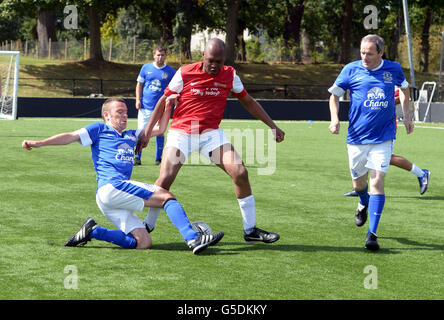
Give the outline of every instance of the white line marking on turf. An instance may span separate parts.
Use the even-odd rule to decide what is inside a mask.
[[[104,121],[100,118],[21,118],[22,120],[33,121],[72,121],[83,122],[100,121]],[[137,119],[128,119],[128,122],[137,122]]]
[[[98,121],[102,121],[102,118],[20,118],[28,121],[70,121],[85,122]],[[277,123],[296,124],[305,124],[322,123],[326,124],[330,121],[321,121],[299,120],[273,120]],[[254,121],[260,121],[253,119],[223,119],[223,120],[231,123],[235,123],[237,122],[242,123]],[[415,125],[415,128],[433,129],[444,130],[444,127],[437,127],[421,126]],[[131,119],[128,119],[128,122],[137,122],[137,119]],[[405,126],[401,123],[398,123],[398,126]]]

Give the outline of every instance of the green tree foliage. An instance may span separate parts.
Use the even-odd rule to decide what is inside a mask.
[[[386,58],[396,60],[405,56],[404,19],[400,0],[340,0],[203,0],[135,0],[131,2],[120,0],[101,1],[97,0],[2,0],[0,4],[0,40],[25,40],[38,39],[42,47],[49,38],[62,40],[67,39],[83,40],[86,36],[90,41],[90,58],[102,61],[101,39],[148,39],[174,49],[178,53],[181,49],[181,57],[191,58],[191,36],[194,32],[203,30],[225,32],[228,56],[231,64],[237,59],[300,61],[302,56],[309,58],[314,57],[311,61],[329,61],[345,63],[350,60],[359,59],[359,46],[361,38],[368,33],[379,33],[386,41]],[[409,5],[409,15],[417,67],[426,72],[432,62],[435,66],[439,57],[440,37],[444,20],[444,8],[441,0],[410,0]],[[74,30],[67,30],[62,23],[65,17],[63,9],[67,4],[76,6],[78,14],[78,27]],[[367,15],[365,8],[370,4],[377,8],[377,29],[366,29],[363,22]],[[246,41],[243,36],[245,30],[260,38],[253,41]]]

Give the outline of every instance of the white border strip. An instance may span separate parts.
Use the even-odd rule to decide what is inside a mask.
[[[32,117],[28,118],[21,118],[22,120],[31,121],[71,121],[83,122],[100,121],[103,119],[99,118],[37,118]],[[273,120],[277,123],[300,124],[305,124],[320,123],[325,124],[329,121],[322,121],[300,120]],[[237,122],[242,123],[254,121],[260,121],[253,119],[225,119],[222,121],[226,121],[231,123],[235,123]],[[415,128],[433,129],[444,130],[444,127],[437,127],[421,126],[415,125]],[[128,122],[137,122],[137,119],[131,119],[128,119]],[[404,124],[398,122],[398,126],[404,126]]]

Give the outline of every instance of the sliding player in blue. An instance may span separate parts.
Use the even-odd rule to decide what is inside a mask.
[[[409,87],[399,63],[382,59],[384,52],[384,41],[379,35],[368,35],[362,38],[360,48],[361,60],[351,62],[344,67],[333,85],[329,90],[331,94],[330,103],[331,122],[329,128],[331,133],[338,134],[340,127],[338,115],[339,109],[339,97],[350,89],[350,95],[349,126],[347,136],[347,147],[353,186],[358,195],[360,200],[355,216],[355,222],[357,226],[361,226],[367,221],[367,212],[369,212],[369,228],[365,242],[365,247],[370,250],[375,251],[379,249],[376,233],[385,202],[384,179],[390,164],[396,132],[395,113],[396,112],[394,95],[396,86],[400,87],[400,101],[405,115],[409,115]],[[404,116],[404,123],[407,133],[412,133],[414,126],[409,116]]]
[[[214,245],[222,239],[225,233],[221,232],[216,234],[199,236],[193,229],[182,206],[170,192],[160,187],[130,180],[134,163],[134,150],[139,134],[145,134],[139,130],[125,130],[127,125],[127,107],[124,100],[119,98],[112,98],[105,101],[102,107],[102,116],[104,123],[96,122],[73,132],[59,134],[41,141],[23,140],[22,147],[29,150],[43,146],[58,145],[66,145],[77,141],[83,146],[91,146],[91,154],[97,177],[96,201],[98,206],[107,219],[113,223],[119,230],[112,230],[99,226],[91,217],[86,220],[79,231],[66,242],[64,246],[74,246],[83,245],[92,239],[100,240],[115,244],[123,248],[149,249],[152,245],[152,240],[145,225],[135,212],[140,212],[146,207],[152,207],[163,208],[194,254],[198,254],[210,245]],[[168,123],[170,110],[165,110],[164,115],[157,125],[153,136],[164,132]]]

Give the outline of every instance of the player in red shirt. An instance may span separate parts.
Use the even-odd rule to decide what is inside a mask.
[[[155,184],[169,190],[183,164],[192,151],[197,150],[226,172],[233,179],[235,194],[238,200],[243,219],[244,239],[249,242],[260,241],[267,243],[275,242],[280,238],[279,234],[262,230],[255,226],[255,201],[252,193],[247,170],[244,165],[241,158],[223,132],[219,127],[225,108],[227,99],[230,94],[238,98],[244,107],[256,118],[263,122],[272,129],[276,141],[280,142],[284,140],[285,133],[277,126],[258,102],[247,93],[233,67],[224,65],[225,55],[225,44],[221,39],[213,38],[207,43],[203,55],[203,61],[184,66],[178,70],[155,107],[150,121],[145,130],[145,139],[139,138],[138,148],[146,147],[152,129],[157,120],[170,105],[177,102],[167,140],[161,164],[160,174]],[[149,230],[153,230],[157,217],[150,213],[145,221]]]

